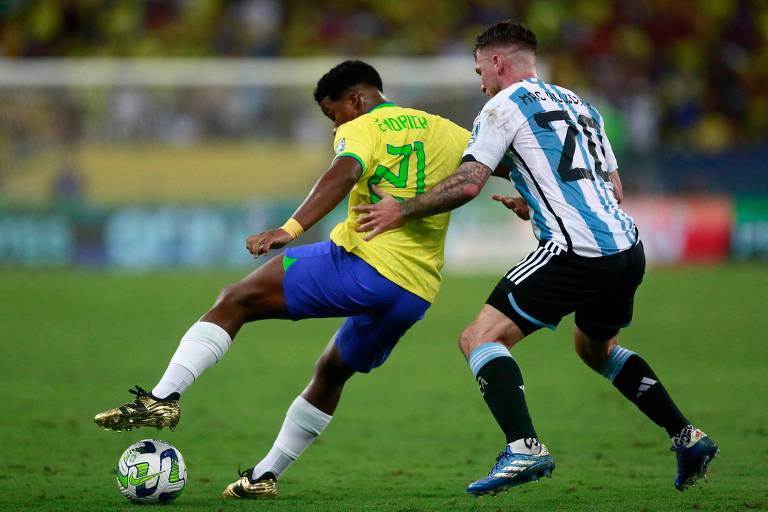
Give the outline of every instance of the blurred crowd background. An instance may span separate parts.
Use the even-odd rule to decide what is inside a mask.
[[[471,54],[475,36],[490,24],[509,17],[528,24],[538,36],[540,61],[545,78],[576,91],[602,110],[629,194],[645,195],[768,196],[768,2],[761,0],[419,0],[397,1],[351,0],[136,0],[3,0],[0,5],[0,62],[41,62],[53,58],[199,58],[282,59],[314,57],[405,58],[465,57],[470,65],[456,72],[471,75]],[[0,206],[10,207],[67,204],[202,203],[301,197],[330,157],[328,124],[311,100],[311,86],[219,86],[183,85],[143,87],[116,84],[106,87],[78,86],[76,82],[68,86],[0,85]],[[485,100],[475,87],[442,86],[439,76],[428,86],[387,88],[388,76],[384,75],[385,91],[398,102],[442,114],[468,127]],[[303,178],[274,180],[274,169],[288,165]]]
[[[469,53],[475,36],[488,25],[507,17],[526,21],[538,34],[542,55],[551,62],[552,80],[578,90],[594,90],[626,114],[632,135],[626,142],[641,152],[660,143],[714,151],[764,142],[768,127],[768,2],[757,0],[549,0],[500,1],[496,0],[383,2],[371,0],[300,1],[296,0],[165,0],[133,1],[53,0],[32,1],[6,0],[0,8],[1,52],[7,58],[101,56],[144,57],[272,57],[318,55],[401,56]]]

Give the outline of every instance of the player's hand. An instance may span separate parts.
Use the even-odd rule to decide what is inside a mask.
[[[277,228],[253,235],[246,238],[246,249],[256,258],[262,255],[267,255],[271,249],[278,249],[283,247],[294,239],[283,229]]]
[[[381,199],[378,203],[354,206],[352,211],[363,214],[356,218],[357,225],[356,232],[367,233],[364,240],[369,241],[379,234],[386,231],[398,228],[404,225],[404,221],[400,209],[400,203],[391,196],[374,185],[372,188],[374,193],[378,195]]]
[[[511,209],[517,216],[523,220],[530,220],[530,215],[529,208],[526,201],[521,197],[514,197],[497,195],[493,195],[492,199],[500,202],[509,209]]]

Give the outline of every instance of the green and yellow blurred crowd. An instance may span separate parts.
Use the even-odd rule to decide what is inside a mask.
[[[646,133],[649,140],[630,140],[639,151],[657,145],[659,137],[667,144],[714,150],[763,142],[768,132],[768,2],[761,0],[534,0],[512,1],[482,0],[459,1],[287,0],[151,0],[147,1],[59,0],[6,0],[0,3],[0,53],[7,58],[102,56],[147,57],[360,55],[365,56],[427,55],[470,53],[474,38],[484,27],[508,17],[526,22],[538,35],[541,53],[549,63],[550,79],[573,89],[593,91],[622,111],[637,111],[627,118],[644,126],[630,127],[629,133]]]

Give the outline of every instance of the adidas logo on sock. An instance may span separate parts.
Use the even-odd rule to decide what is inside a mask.
[[[647,377],[643,377],[639,386],[638,391],[636,398],[638,398],[646,391],[652,386],[658,382]]]

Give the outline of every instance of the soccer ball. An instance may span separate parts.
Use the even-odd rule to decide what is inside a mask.
[[[118,460],[117,475],[117,480],[121,493],[130,500],[139,503],[167,503],[178,497],[184,489],[187,480],[186,467],[181,453],[173,446],[163,441],[151,439],[144,439],[128,447]]]

